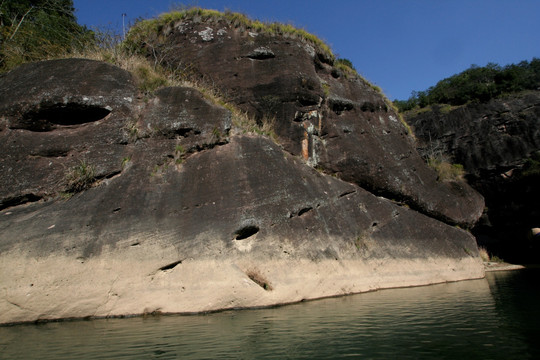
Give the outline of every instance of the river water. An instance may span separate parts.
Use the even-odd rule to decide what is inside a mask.
[[[486,279],[412,288],[392,289],[337,298],[326,299],[267,309],[228,311],[204,315],[184,316],[165,316],[48,323],[0,327],[0,359],[266,359],[323,359],[346,358],[379,359],[540,359],[540,270],[527,269],[515,271],[488,273]]]

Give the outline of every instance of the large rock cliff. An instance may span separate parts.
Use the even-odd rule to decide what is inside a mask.
[[[347,78],[307,41],[220,24],[206,24],[186,19],[171,24],[167,39],[190,34],[189,42],[173,42],[206,79],[213,78],[231,101],[255,117],[273,117],[279,142],[247,131],[231,112],[192,87],[166,87],[143,97],[135,78],[128,72],[102,62],[78,59],[49,61],[24,65],[0,78],[0,207],[0,323],[49,319],[125,315],[158,312],[194,312],[285,303],[391,287],[418,285],[483,277],[483,267],[472,235],[437,219],[470,226],[481,214],[482,198],[464,184],[439,183],[420,158],[398,116],[387,107],[383,97],[357,76]],[[226,69],[232,79],[214,69]],[[223,53],[204,53],[215,47]],[[242,79],[233,87],[232,77]]]
[[[540,174],[539,170],[540,150],[540,91],[528,91],[521,93],[509,95],[483,103],[474,103],[454,108],[441,105],[406,114],[407,121],[412,125],[418,140],[419,151],[426,157],[442,155],[452,162],[462,164],[467,174],[467,181],[486,198],[486,211],[481,221],[473,230],[479,242],[495,255],[511,261],[524,262],[536,262],[540,245],[533,243],[528,235],[531,229],[540,225],[540,215],[538,207]]]

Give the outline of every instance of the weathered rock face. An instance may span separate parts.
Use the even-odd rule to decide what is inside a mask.
[[[231,112],[209,101],[193,88],[164,88],[148,99],[138,98],[134,80],[129,73],[106,64],[87,60],[61,60],[26,65],[0,78],[1,114],[0,146],[3,155],[0,165],[1,202],[0,221],[0,323],[93,316],[107,316],[161,312],[194,312],[230,308],[270,305],[389,287],[418,285],[482,277],[484,271],[471,234],[374,195],[358,186],[317,171],[267,138],[253,135],[231,135]],[[104,89],[93,89],[93,81],[106,83]]]
[[[189,71],[206,83],[217,88],[230,101],[262,122],[271,119],[283,148],[291,154],[301,156],[310,165],[367,189],[376,194],[402,202],[424,213],[449,223],[470,226],[478,220],[483,210],[483,198],[463,182],[439,183],[434,172],[428,168],[414,149],[413,141],[398,116],[387,104],[382,95],[357,75],[334,67],[330,57],[302,39],[254,32],[244,27],[235,27],[225,20],[184,19],[164,26],[154,39],[150,39],[144,44],[155,58],[172,68]]]
[[[527,159],[540,150],[540,92],[533,91],[498,99],[494,99],[487,103],[472,104],[449,110],[436,106],[432,109],[417,114],[411,113],[407,116],[407,120],[413,127],[419,143],[419,151],[426,156],[444,154],[453,162],[463,164],[467,174],[467,181],[486,198],[487,211],[483,219],[474,230],[480,243],[499,256],[511,261],[536,261],[537,252],[532,252],[527,237],[527,232],[538,225],[540,218],[537,201],[540,197],[537,175],[525,177],[522,170]]]
[[[124,129],[126,120],[131,113],[136,94],[133,79],[129,73],[103,63],[80,60],[59,60],[26,65],[2,77],[0,89],[0,129],[2,160],[0,164],[1,179],[0,198],[0,208],[38,200],[56,193],[60,190],[67,191],[66,175],[68,170],[84,160],[96,165],[95,179],[109,178],[121,172],[128,136]]]

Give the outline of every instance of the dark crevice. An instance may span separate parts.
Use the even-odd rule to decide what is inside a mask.
[[[354,107],[353,103],[348,101],[335,99],[331,99],[329,102],[329,106],[333,112],[337,114],[338,115],[342,114],[345,111],[350,111],[354,109]]]
[[[309,96],[312,94],[303,94],[301,95],[300,95],[298,99],[297,98],[298,103],[301,107],[314,106],[318,105],[319,103],[319,101],[318,96]]]
[[[259,227],[251,225],[243,227],[235,232],[235,240],[243,240],[255,235],[259,232]]]
[[[108,179],[112,178],[122,173],[120,172],[122,171],[114,171],[110,173],[103,176],[103,178]],[[99,179],[98,177],[97,179]]]
[[[301,209],[297,212],[292,212],[289,214],[289,218],[292,218],[296,216],[300,216],[299,217],[307,213],[312,210],[314,208],[309,206]],[[317,208],[320,206],[318,203]]]
[[[329,65],[333,65],[333,60],[328,54],[321,52],[317,52],[317,54],[316,58],[322,63]]]
[[[181,128],[179,129],[174,130],[174,134],[184,137],[186,137],[190,135],[188,134],[193,131],[195,134],[199,133],[200,135],[200,131],[194,131],[193,130],[192,128]]]
[[[42,199],[43,197],[35,195],[36,194],[26,194],[24,195],[18,196],[10,198],[5,199],[0,202],[0,210],[2,210],[11,207],[22,205],[28,203],[36,202]]]
[[[314,208],[311,207],[307,207],[302,209],[298,212],[298,216],[301,216],[310,211]]]
[[[376,105],[370,102],[364,102],[361,106],[361,111],[365,112],[369,111],[370,112],[375,112],[376,110]]]
[[[54,149],[45,149],[36,153],[32,154],[30,154],[30,156],[41,157],[51,158],[64,157],[68,156],[70,150],[68,149],[56,149],[52,148]]]
[[[159,270],[164,271],[170,270],[174,268],[178,265],[182,263],[183,260],[179,260],[174,262],[159,268]]]
[[[339,195],[339,198],[341,198],[351,194],[356,193],[356,190],[350,190],[352,191],[348,191],[343,193]]]

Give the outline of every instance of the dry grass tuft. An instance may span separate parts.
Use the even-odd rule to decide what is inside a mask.
[[[479,247],[479,254],[483,262],[489,262],[490,260],[490,256],[486,248],[482,247]]]
[[[451,164],[438,158],[429,157],[427,161],[428,165],[432,168],[437,172],[439,181],[458,181],[463,180],[465,173],[463,166],[460,164]]]

